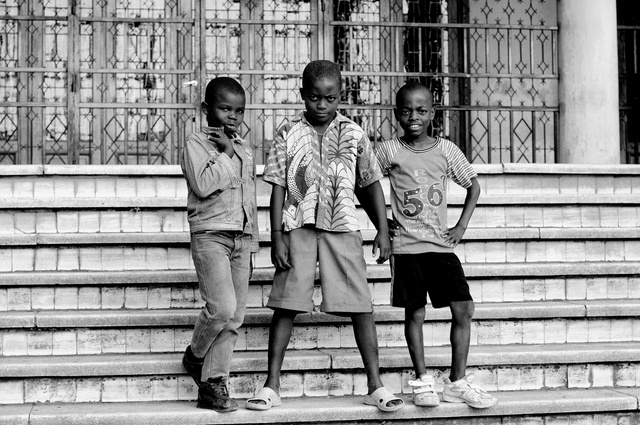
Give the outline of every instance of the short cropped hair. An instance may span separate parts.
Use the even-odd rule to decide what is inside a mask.
[[[422,90],[428,92],[431,98],[431,102],[433,103],[433,95],[431,91],[427,86],[420,82],[416,80],[411,80],[401,87],[396,94],[396,105],[398,104],[399,100],[403,97],[408,93]]]
[[[302,85],[303,89],[313,84],[313,82],[321,80],[330,80],[337,81],[340,86],[342,81],[340,69],[336,63],[326,60],[313,60],[304,69],[302,76]]]
[[[207,84],[205,93],[205,97],[204,102],[211,103],[216,95],[221,92],[245,96],[244,90],[238,81],[232,78],[228,77],[218,77],[213,79]]]

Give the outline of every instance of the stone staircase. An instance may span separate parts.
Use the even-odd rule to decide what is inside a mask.
[[[0,424],[205,424],[414,423],[429,419],[442,423],[626,424],[640,421],[640,170],[635,166],[503,165],[476,166],[483,193],[463,242],[456,249],[466,271],[476,304],[469,369],[483,387],[497,394],[499,405],[482,411],[446,403],[435,409],[417,408],[411,403],[397,413],[383,414],[361,402],[367,386],[349,320],[317,312],[299,316],[283,369],[282,384],[283,406],[259,413],[245,410],[223,415],[195,408],[196,388],[179,363],[201,303],[189,250],[185,184],[178,166],[0,166]],[[273,272],[269,258],[268,185],[259,182],[261,246],[249,291],[248,312],[236,349],[230,391],[238,398],[250,397],[265,379],[270,310],[265,307]],[[375,308],[383,382],[409,401],[411,365],[403,334],[403,311],[389,306],[389,265],[376,265],[368,244],[364,250]],[[449,364],[449,311],[428,308],[424,329],[427,364],[441,386]],[[450,188],[450,223],[459,216],[465,192],[453,184]],[[374,238],[374,229],[362,211],[361,221],[366,245]]]

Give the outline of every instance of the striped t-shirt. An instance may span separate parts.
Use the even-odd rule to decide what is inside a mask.
[[[393,254],[411,254],[429,252],[453,252],[453,248],[444,241],[443,232],[447,230],[447,178],[451,178],[456,183],[464,188],[470,187],[477,174],[458,147],[448,140],[437,137],[436,143],[426,149],[419,150],[408,145],[398,137],[381,144],[375,151],[376,156],[384,174],[389,174],[391,190],[391,205],[394,219],[400,228],[393,241]]]

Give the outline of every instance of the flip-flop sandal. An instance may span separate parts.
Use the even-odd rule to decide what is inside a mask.
[[[404,401],[400,398],[394,395],[388,388],[384,387],[380,387],[371,394],[367,395],[364,400],[364,404],[377,406],[381,411],[387,412],[391,412],[396,411],[404,407]],[[393,405],[389,405],[389,402],[396,401],[399,400],[401,403]]]
[[[252,410],[268,410],[272,407],[276,407],[281,405],[281,397],[277,395],[275,391],[267,387],[262,387],[254,396],[246,401],[246,408]]]

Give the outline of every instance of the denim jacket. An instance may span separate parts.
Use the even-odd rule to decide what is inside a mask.
[[[186,178],[188,190],[187,208],[191,234],[202,231],[239,231],[252,236],[251,252],[258,252],[258,230],[255,179],[256,174],[252,151],[248,142],[235,135],[232,140],[235,154],[232,159],[219,151],[216,145],[208,140],[207,134],[203,131],[190,134],[186,140],[180,161],[183,174]]]

